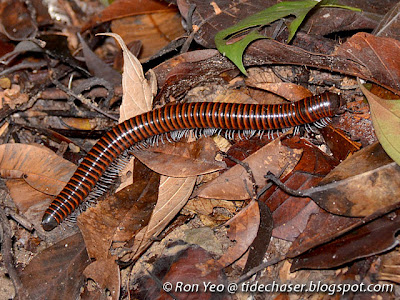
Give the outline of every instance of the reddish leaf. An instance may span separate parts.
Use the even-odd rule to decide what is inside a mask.
[[[257,235],[260,223],[260,213],[258,203],[254,200],[234,217],[228,221],[225,225],[228,226],[228,236],[231,240],[236,242],[234,246],[230,247],[224,255],[220,257],[217,261],[211,261],[207,263],[214,267],[212,268],[226,267],[231,264],[238,259],[247,251],[249,247],[253,242]]]
[[[243,161],[247,163],[252,171],[256,184],[260,187],[265,186],[265,180],[264,175],[269,171],[279,174],[290,166],[294,166],[300,158],[301,151],[293,150],[281,145],[280,140],[277,139],[254,153]],[[252,183],[248,180],[248,175],[243,167],[239,165],[236,165],[215,179],[203,185],[196,192],[196,196],[207,198],[223,199],[230,200],[244,200],[250,197],[248,190],[252,190]],[[246,190],[246,184],[250,188]]]
[[[136,292],[135,298],[142,299],[171,299],[171,296],[176,299],[212,299],[215,294],[205,289],[205,284],[209,283],[219,285],[224,283],[224,274],[222,270],[213,268],[205,271],[198,267],[213,257],[205,250],[197,246],[191,246],[170,256],[162,257],[152,264],[154,269],[151,273],[151,276],[145,274],[139,278],[139,288]],[[161,285],[155,283],[156,280],[165,283],[170,283],[171,289],[169,294],[161,289]]]
[[[341,161],[347,158],[351,154],[359,150],[361,145],[358,143],[353,141],[346,136],[342,130],[333,127],[330,125],[320,129],[320,130],[323,135],[327,145],[333,154],[333,155],[337,160]]]
[[[0,6],[0,32],[7,36],[10,40],[21,40],[29,38],[34,37],[37,31],[37,27],[34,20],[31,19],[29,10],[26,6],[23,1],[15,0],[3,2]]]
[[[289,240],[294,240],[305,228],[310,215],[319,211],[319,209],[316,205],[311,203],[309,198],[294,197],[290,196],[281,190],[273,188],[269,190],[260,200],[266,203],[273,213],[274,225],[273,236]],[[321,180],[321,176],[329,173],[336,164],[336,161],[321,151],[315,146],[303,139],[296,137],[282,141],[283,144],[295,149],[302,149],[303,153],[301,159],[292,172],[283,179],[286,185],[296,190],[302,190],[316,185]]]
[[[357,259],[373,255],[387,251],[399,244],[395,236],[399,229],[400,221],[400,209],[390,214],[384,216],[356,229],[351,230],[350,232],[329,243],[318,247],[294,259],[291,270],[294,271],[302,268],[323,269],[336,267]]]
[[[21,273],[21,278],[24,288],[27,289],[31,299],[74,299],[78,298],[84,280],[83,271],[89,263],[89,259],[82,236],[79,233],[74,235],[46,249],[37,255]]]

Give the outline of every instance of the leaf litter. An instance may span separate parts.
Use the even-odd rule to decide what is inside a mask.
[[[162,290],[162,282],[194,284],[208,282],[218,285],[247,279],[258,270],[258,283],[316,280],[324,282],[343,281],[347,278],[367,283],[398,282],[397,261],[390,256],[397,252],[398,212],[398,152],[396,100],[399,94],[397,7],[393,1],[378,9],[361,1],[350,3],[368,13],[334,7],[316,8],[312,14],[287,12],[268,21],[264,18],[254,25],[269,25],[256,32],[241,32],[242,50],[230,41],[225,45],[233,48],[242,71],[248,70],[248,77],[243,77],[231,61],[215,50],[214,37],[218,32],[236,24],[250,25],[251,15],[266,9],[272,11],[276,1],[215,1],[208,3],[197,1],[177,1],[177,8],[149,0],[131,18],[127,8],[137,2],[117,1],[106,9],[92,4],[93,14],[71,7],[63,12],[64,24],[51,20],[41,3],[30,7],[38,14],[27,14],[25,4],[15,0],[14,8],[28,19],[16,25],[6,14],[9,4],[0,5],[0,23],[5,39],[1,61],[1,94],[5,96],[2,108],[0,173],[10,194],[2,202],[8,223],[12,225],[13,248],[2,249],[9,275],[18,265],[19,274],[9,276],[17,291],[26,291],[32,298],[61,299],[81,297],[123,299],[213,298],[214,293],[167,293]],[[214,137],[184,139],[175,144],[165,144],[132,154],[137,158],[124,169],[118,183],[97,204],[88,206],[75,223],[46,234],[40,226],[41,216],[52,197],[60,191],[95,138],[94,131],[105,132],[119,116],[121,121],[161,106],[184,101],[213,101],[266,104],[297,100],[327,90],[341,94],[347,102],[344,112],[333,118],[331,125],[323,129],[301,130],[301,138],[291,132],[272,141],[266,136],[249,139]],[[118,66],[119,44],[125,62],[122,75],[109,67]],[[20,260],[22,250],[39,252],[29,263]],[[131,42],[143,47],[138,59],[126,47]],[[43,26],[53,29],[64,28],[64,36],[44,33]],[[372,83],[372,88],[355,84],[357,76]],[[317,5],[318,1],[298,1],[287,5]],[[135,29],[135,35],[129,35],[132,22],[146,25]],[[276,290],[268,299],[288,296]],[[239,38],[233,30],[224,37]],[[79,37],[71,24],[82,29]],[[257,40],[262,34],[274,38]],[[46,285],[37,285],[38,279],[47,281]],[[39,240],[39,246],[32,247],[33,240]],[[220,294],[227,299],[237,295]],[[374,293],[384,297],[393,295]]]

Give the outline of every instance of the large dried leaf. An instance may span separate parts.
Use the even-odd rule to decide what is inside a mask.
[[[230,240],[235,241],[235,244],[231,247],[216,261],[212,262],[213,267],[222,268],[228,266],[241,257],[248,249],[253,242],[257,235],[259,229],[260,223],[260,212],[258,202],[253,200],[242,210],[225,224],[228,228],[228,236]]]
[[[76,168],[76,166],[57,155],[52,151],[46,148],[34,145],[18,144],[4,144],[0,146],[0,170],[2,178],[17,179],[23,179],[31,186],[41,192],[50,195],[57,195],[69,180]]]
[[[395,237],[399,230],[400,220],[400,211],[398,210],[390,214],[384,216],[356,229],[351,230],[350,232],[331,242],[316,248],[294,259],[291,269],[293,271],[303,268],[324,269],[336,267],[357,259],[381,253],[393,248],[400,243]]]
[[[364,73],[359,77],[373,80],[375,82],[382,85],[386,85],[391,87],[398,91],[400,90],[400,63],[397,57],[400,57],[400,41],[389,38],[376,37],[366,33],[357,33],[349,39],[343,44],[339,46],[334,54],[340,58],[346,58],[347,60],[351,60],[360,65],[361,68],[365,69]],[[356,76],[357,71],[350,69]]]
[[[78,217],[78,224],[85,239],[89,256],[98,260],[109,258],[109,250],[115,248],[122,246],[128,241],[134,237],[137,232],[147,225],[154,207],[158,195],[159,175],[153,172],[136,160],[133,184],[125,188],[106,200],[99,203],[94,207],[90,208]]]
[[[388,157],[379,145],[375,144],[358,152],[343,162],[321,181],[318,187],[304,191],[304,195],[311,197],[320,206],[329,212],[345,216],[360,217],[369,215],[399,202],[400,196],[400,167]]]
[[[226,167],[225,163],[217,161],[215,159],[216,154],[219,150],[211,138],[202,138],[197,141],[191,143],[184,141],[171,144],[169,143],[155,147],[150,148],[145,151],[135,151],[135,157],[139,159],[151,169],[154,171],[167,176],[180,177],[195,176],[223,169]]]
[[[35,256],[25,269],[21,273],[21,280],[25,289],[26,289],[32,299],[77,299],[80,293],[80,289],[84,281],[83,272],[86,267],[89,263],[89,259],[82,236],[80,234],[76,234],[44,250],[39,255]]]
[[[292,150],[286,147],[282,146],[279,139],[277,139],[254,153],[243,161],[248,164],[253,173],[256,184],[260,187],[265,186],[265,176],[269,170],[275,174],[279,174],[289,165],[294,166],[300,158],[302,152],[297,150]],[[205,198],[209,198],[231,200],[244,200],[250,197],[248,190],[252,190],[252,184],[246,171],[241,165],[236,165],[220,176],[204,185],[196,191],[196,195]]]
[[[400,129],[400,99],[396,100],[385,100],[368,91],[364,86],[360,85],[362,91],[368,100],[370,106],[370,110],[375,131],[379,141],[389,156],[400,165],[400,141],[399,137]]]
[[[303,232],[294,240],[287,254],[287,257],[293,258],[317,246],[328,242],[349,231],[357,225],[359,225],[360,219],[358,218],[352,218],[339,216],[331,214],[322,210],[316,214],[312,214],[308,220],[307,225]]]

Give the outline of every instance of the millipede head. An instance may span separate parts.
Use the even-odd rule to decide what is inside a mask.
[[[344,105],[346,104],[346,102],[344,98],[337,94],[331,93],[327,93],[330,103],[330,108],[332,112],[332,115],[336,114],[341,112],[340,108]]]
[[[42,226],[45,231],[50,231],[52,230],[59,225],[59,224],[55,218],[51,214],[45,213],[42,220]]]

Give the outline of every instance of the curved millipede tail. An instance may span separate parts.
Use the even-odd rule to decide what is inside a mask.
[[[335,115],[343,103],[340,96],[330,93],[326,93],[306,98],[296,102],[290,103],[270,105],[202,102],[168,105],[129,119],[114,127],[99,140],[89,152],[60,194],[56,197],[45,212],[42,221],[43,228],[47,231],[52,230],[75,211],[82,202],[88,199],[94,199],[106,191],[108,185],[113,181],[109,178],[115,176],[115,161],[133,147],[140,148],[149,144],[153,145],[159,135],[170,134],[171,140],[176,140],[183,136],[186,131],[192,129],[202,132],[220,132],[220,130],[239,130],[245,136],[252,132],[284,129],[321,121],[320,125],[326,124],[326,120]]]

